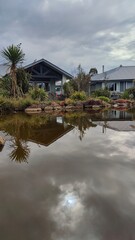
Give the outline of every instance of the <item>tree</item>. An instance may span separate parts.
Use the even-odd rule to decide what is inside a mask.
[[[7,75],[2,78],[0,78],[0,95],[3,96],[10,97],[11,85],[11,77]]]
[[[22,93],[23,94],[27,93],[29,89],[29,82],[31,78],[31,74],[27,72],[26,72],[24,68],[18,68],[16,72],[17,82],[18,87],[19,85],[20,90]]]
[[[21,64],[23,62],[25,54],[23,52],[21,48],[21,44],[20,44],[16,46],[12,44],[13,45],[6,47],[8,48],[4,48],[1,52],[2,57],[5,58],[10,69],[11,83],[11,94],[13,97],[17,97],[22,94],[21,93],[19,88],[17,84],[17,78],[16,73],[18,64]]]
[[[75,78],[74,79],[77,84],[78,88],[77,90],[80,91],[84,91],[88,93],[89,91],[90,77],[90,75],[85,73],[80,64],[79,65],[77,68],[77,74]]]
[[[94,76],[93,75],[98,73],[98,72],[97,68],[91,68],[89,72],[90,76]]]
[[[84,73],[84,72],[80,64],[79,64],[77,68],[77,77],[76,75],[75,80],[76,82],[78,87],[78,91],[81,91],[81,82],[83,81]]]
[[[19,88],[20,94],[21,95],[22,95],[28,92],[29,88],[29,82],[31,78],[31,75],[30,74],[26,72],[24,68],[17,68],[16,72],[17,82],[17,87]],[[7,74],[8,75],[6,75],[2,78],[0,78],[0,95],[2,95],[8,97],[12,96],[11,92],[12,86],[12,81],[11,76]]]
[[[64,91],[64,94],[68,97],[72,94],[73,94],[74,91],[77,91],[78,87],[77,88],[77,83],[73,80],[69,80],[69,81],[64,83],[63,87]]]

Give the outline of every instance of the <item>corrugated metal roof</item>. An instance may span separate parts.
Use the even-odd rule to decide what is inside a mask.
[[[73,76],[67,72],[58,67],[50,62],[44,59],[39,59],[41,60],[35,61],[32,63],[24,67],[26,69],[27,69],[33,66],[42,62],[43,62],[49,66],[53,69],[60,73],[65,75],[66,76],[70,78],[73,78]]]
[[[112,69],[103,73],[97,74],[96,74],[93,76],[91,78],[92,81],[96,81],[113,80],[134,80],[135,78],[135,66],[119,66],[119,67]]]

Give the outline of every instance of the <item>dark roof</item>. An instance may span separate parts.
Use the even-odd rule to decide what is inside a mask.
[[[74,127],[70,125],[68,125],[64,128],[62,124],[56,124],[58,125],[53,128],[52,126],[49,130],[48,126],[46,126],[43,128],[34,129],[30,132],[29,141],[33,142],[37,144],[43,145],[47,147],[48,146],[59,139],[60,138],[67,134],[69,132],[74,129]]]
[[[105,72],[98,74],[96,74],[91,77],[91,81],[96,81],[113,80],[134,80],[135,78],[135,66],[120,66],[118,67]]]
[[[73,78],[73,76],[67,72],[58,67],[52,63],[44,59],[39,59],[41,60],[35,61],[34,62],[30,64],[25,66],[24,69],[27,69],[34,66],[35,65],[39,64],[40,63],[44,63],[50,67],[54,70],[61,74],[62,74],[70,78]]]

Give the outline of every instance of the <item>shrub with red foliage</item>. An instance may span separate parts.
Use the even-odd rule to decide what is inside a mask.
[[[102,101],[101,100],[91,99],[89,100],[85,102],[84,101],[84,106],[87,105],[92,105],[90,106],[98,105],[102,105]]]
[[[119,100],[115,100],[114,103],[129,103],[130,101],[131,100],[123,99],[117,99]]]

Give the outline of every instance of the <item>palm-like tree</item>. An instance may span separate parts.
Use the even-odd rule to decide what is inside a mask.
[[[21,44],[20,44],[16,46],[12,44],[13,45],[6,47],[8,48],[4,48],[1,52],[2,57],[6,59],[7,63],[7,64],[10,68],[11,84],[12,88],[11,86],[11,95],[14,97],[18,97],[20,95],[20,91],[18,86],[17,85],[17,79],[16,75],[17,65],[22,63],[24,59],[25,54],[23,52],[21,48],[20,49]]]

